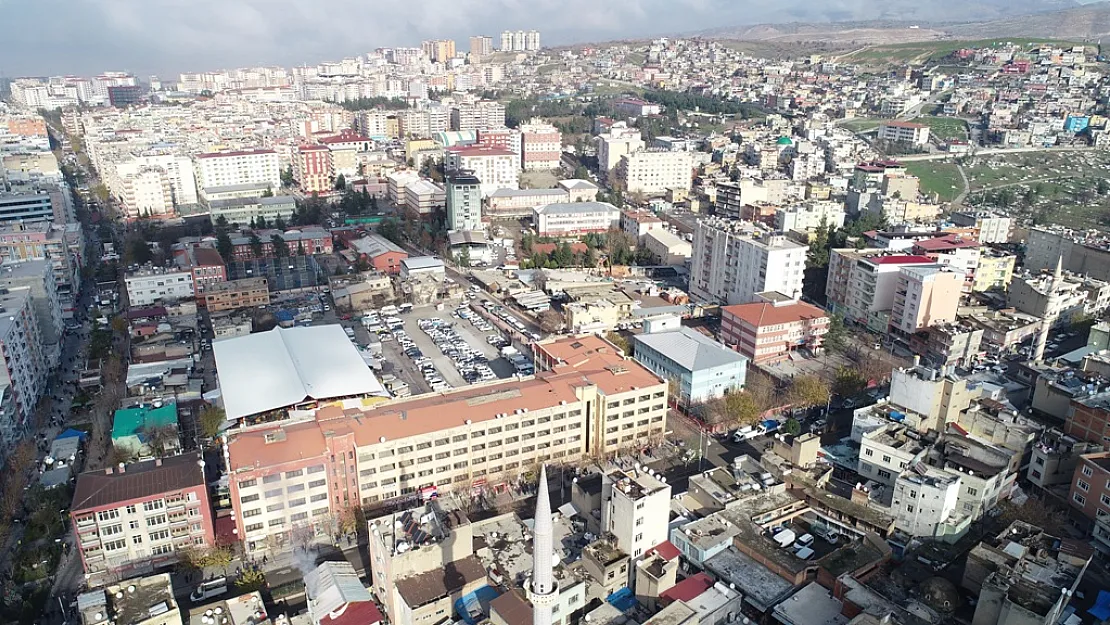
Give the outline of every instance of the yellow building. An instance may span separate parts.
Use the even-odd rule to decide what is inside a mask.
[[[405,156],[406,160],[413,159],[418,152],[435,150],[439,147],[433,139],[427,138],[423,139],[411,139],[405,142]]]
[[[1002,253],[991,254],[984,248],[975,275],[972,287],[972,291],[983,292],[995,288],[1004,290],[1008,288],[1012,279],[1016,260],[1015,255]]]

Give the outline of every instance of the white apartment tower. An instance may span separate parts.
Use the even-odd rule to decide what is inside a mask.
[[[613,125],[608,133],[603,133],[597,137],[597,144],[599,169],[602,177],[607,177],[608,173],[617,167],[623,156],[642,150],[645,146],[639,129],[628,127],[625,123],[621,122]]]
[[[693,157],[690,152],[680,151],[657,151],[653,150],[629,153],[622,156],[615,170],[614,183],[629,193],[661,194],[670,189],[680,189],[689,191],[692,185],[693,169]]]
[[[279,157],[274,150],[263,149],[232,152],[201,154],[195,157],[196,183],[200,189],[246,185],[256,185],[276,191],[281,185]]]
[[[698,301],[733,305],[757,301],[755,294],[768,291],[776,291],[795,298],[801,294],[807,250],[806,246],[787,239],[784,235],[760,231],[751,223],[710,218],[698,222],[695,232],[692,250],[690,293]]]

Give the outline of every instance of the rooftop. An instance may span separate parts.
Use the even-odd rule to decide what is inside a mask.
[[[637,334],[634,338],[636,346],[644,345],[670,359],[681,368],[690,372],[746,363],[747,358],[693,329],[682,327],[677,330],[647,334]]]
[[[255,591],[250,593],[196,607],[190,610],[184,625],[212,625],[217,622],[212,618],[225,617],[229,619],[226,625],[262,625],[267,623],[268,617],[260,592]]]
[[[125,501],[145,498],[204,485],[203,471],[200,465],[200,455],[196,451],[180,455],[129,464],[122,469],[118,468],[85,472],[78,476],[71,509],[73,513],[100,508]]]
[[[476,556],[471,555],[454,562],[447,563],[442,567],[424,573],[403,578],[395,581],[395,588],[409,608],[414,609],[442,598],[448,597],[456,593],[469,584],[486,578],[486,570]]]
[[[619,209],[613,205],[606,202],[601,202],[591,201],[589,202],[572,202],[552,203],[537,207],[534,210],[536,214],[543,214],[547,215],[554,214],[583,213],[610,212],[614,214],[619,213]]]
[[[713,573],[722,581],[732,583],[744,596],[745,600],[761,611],[767,611],[792,589],[793,585],[753,559],[731,546],[720,553],[715,555],[705,562],[705,568]]]
[[[841,613],[844,606],[841,601],[832,596],[831,592],[815,582],[811,582],[785,601],[776,606],[773,611],[774,618],[785,625],[845,625],[849,619]]]
[[[223,340],[213,344],[220,389],[227,418],[232,420],[306,401],[365,395],[386,396],[383,388],[338,324],[313,327],[275,328],[271,331]]]
[[[173,402],[164,404],[154,405],[142,404],[128,408],[122,408],[115,411],[113,420],[112,439],[117,439],[138,434],[144,429],[178,425],[177,405]]]

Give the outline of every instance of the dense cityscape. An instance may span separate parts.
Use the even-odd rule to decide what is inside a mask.
[[[766,47],[696,36],[550,47],[534,29],[375,50],[335,61],[139,76],[128,72],[0,79],[0,435],[0,623],[61,625],[1090,625],[1110,622],[1110,73],[1098,42],[1024,39],[830,47]]]

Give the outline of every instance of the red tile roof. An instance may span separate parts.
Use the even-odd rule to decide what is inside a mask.
[[[875,264],[885,265],[890,264],[925,264],[935,262],[926,256],[918,255],[893,255],[878,257],[872,259]]]
[[[703,572],[687,578],[668,589],[660,594],[660,598],[667,604],[680,600],[686,602],[691,601],[702,594],[714,585],[714,580]]]
[[[383,617],[377,605],[372,600],[353,603],[348,603],[340,614],[335,615],[331,614],[325,615],[320,619],[320,625],[375,625],[384,621]]]
[[[653,552],[657,554],[665,560],[670,561],[679,557],[680,553],[679,549],[668,540],[663,542],[649,550],[649,553]]]
[[[256,149],[254,150],[248,150],[224,152],[210,153],[197,155],[196,158],[203,159],[224,157],[247,156],[253,155],[272,154],[276,151],[269,149]]]
[[[914,246],[915,251],[918,249],[926,251],[941,251],[951,249],[979,247],[979,242],[974,238],[951,234],[946,236],[918,241]]]
[[[776,306],[766,301],[746,304],[729,306],[722,308],[723,315],[729,315],[754,327],[759,327],[826,318],[827,314],[822,309],[804,302],[797,302],[792,304]]]

